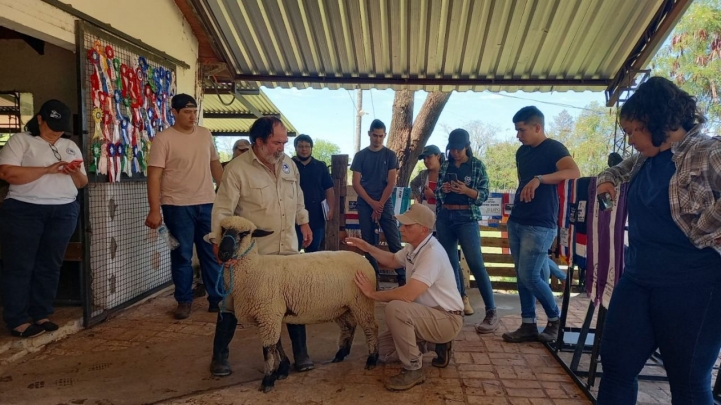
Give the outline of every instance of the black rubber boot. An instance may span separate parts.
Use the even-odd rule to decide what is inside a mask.
[[[288,333],[291,341],[294,360],[295,362],[294,366],[296,370],[300,372],[307,371],[314,369],[314,364],[307,354],[306,335],[306,330],[305,325],[301,325],[287,324]]]
[[[229,345],[233,338],[237,325],[237,319],[234,314],[226,312],[218,315],[213,345],[213,355],[210,367],[211,373],[215,376],[226,376],[232,373],[229,361]]]
[[[512,343],[516,343],[532,341],[537,341],[539,333],[538,332],[537,325],[534,321],[534,323],[522,323],[519,329],[516,330],[516,331],[504,333],[502,337],[504,341]]]

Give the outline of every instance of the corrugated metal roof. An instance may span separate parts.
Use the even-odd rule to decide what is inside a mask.
[[[236,97],[235,100],[231,94],[221,95],[213,94],[212,91],[206,93],[203,98],[202,105],[203,114],[211,113],[226,114],[246,114],[250,115],[254,114],[254,110],[263,115],[279,115],[288,132],[294,134],[298,133],[296,129],[285,116],[282,115],[279,110],[261,89],[259,95],[247,95]],[[214,134],[229,133],[247,133],[256,118],[203,118],[203,126],[207,128]],[[249,106],[241,102],[240,97],[247,102]]]
[[[207,0],[218,31],[231,58],[237,75],[264,76],[260,81],[249,80],[241,83],[248,87],[349,88],[407,88],[415,90],[535,91],[602,90],[621,68],[664,0],[343,0],[288,0],[266,1],[232,0]],[[466,83],[406,85],[402,83],[373,84],[373,78],[466,79],[524,80],[518,85],[503,85]],[[361,77],[372,79],[363,84],[290,82],[284,81],[283,76],[305,76],[337,78]],[[573,83],[545,85],[545,80],[577,80]]]

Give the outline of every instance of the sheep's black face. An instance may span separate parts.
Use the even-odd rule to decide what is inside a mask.
[[[228,260],[232,259],[236,252],[238,246],[244,237],[246,237],[249,233],[248,231],[240,232],[236,230],[232,229],[228,229],[224,231],[223,237],[220,243],[218,255],[219,259],[223,262],[227,262]]]

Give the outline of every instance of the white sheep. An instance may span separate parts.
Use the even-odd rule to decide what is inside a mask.
[[[378,326],[375,318],[374,301],[364,296],[354,283],[354,276],[359,269],[371,280],[375,280],[374,270],[366,258],[353,252],[345,251],[327,251],[294,255],[258,255],[254,238],[269,235],[273,232],[257,229],[252,222],[242,217],[235,216],[222,219],[223,237],[219,247],[219,256],[222,261],[235,260],[231,272],[224,272],[225,285],[232,285],[233,309],[238,320],[255,323],[259,326],[265,362],[264,378],[260,389],[268,393],[273,387],[276,379],[284,379],[289,374],[290,362],[282,349],[280,337],[283,322],[294,324],[310,324],[334,321],[340,326],[339,349],[332,362],[342,361],[350,352],[356,325],[360,325],[365,334],[369,353],[366,363],[366,369],[375,368],[378,358]]]

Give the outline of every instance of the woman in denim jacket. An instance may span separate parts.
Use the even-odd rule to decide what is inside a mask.
[[[621,109],[620,124],[628,137],[628,143],[639,152],[599,175],[597,193],[615,195],[617,185],[628,181],[629,246],[624,273],[615,287],[606,317],[601,350],[604,372],[598,395],[598,404],[635,404],[638,386],[637,377],[651,354],[660,348],[671,389],[673,404],[713,404],[711,389],[711,371],[721,348],[721,148],[721,139],[702,134],[702,125],[706,120],[697,108],[696,100],[666,79],[654,76],[639,87]]]

